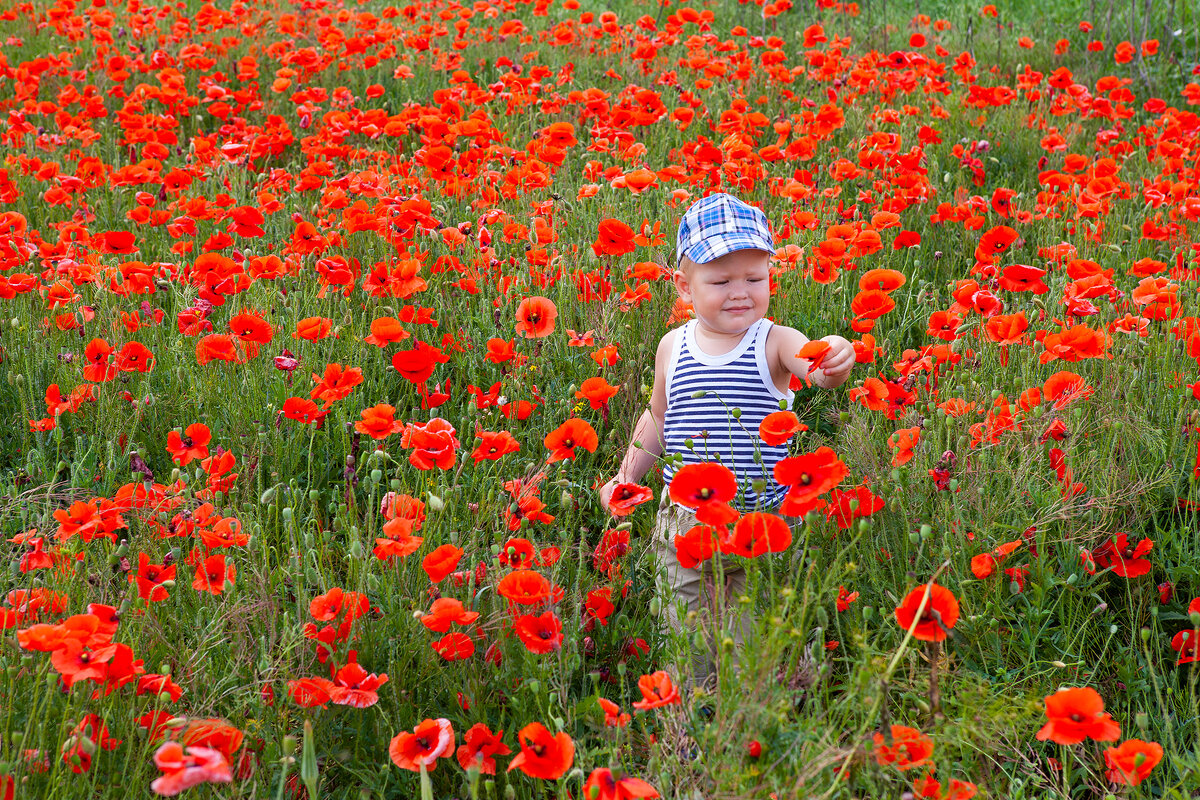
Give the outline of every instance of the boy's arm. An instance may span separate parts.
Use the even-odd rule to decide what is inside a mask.
[[[842,337],[834,335],[824,337],[820,340],[828,343],[830,347],[818,368],[810,374],[811,361],[796,354],[810,341],[805,335],[794,329],[778,325],[771,328],[770,343],[778,364],[786,371],[804,380],[809,380],[823,388],[835,388],[846,381],[855,363],[854,345]]]
[[[650,407],[643,412],[636,425],[632,438],[616,475],[599,489],[601,503],[606,509],[616,486],[621,483],[639,483],[665,449],[662,434],[667,403],[665,385],[665,372],[672,350],[673,334],[669,333],[661,339],[656,352],[654,378]],[[642,448],[635,446],[634,442],[640,443]]]
[[[662,438],[667,401],[665,386],[665,374],[671,351],[673,335],[668,333],[660,340],[656,353],[653,385],[649,408],[643,412],[636,425],[630,444],[614,479],[616,483],[641,481],[656,460],[666,449]],[[639,442],[642,447],[637,447],[634,442]]]

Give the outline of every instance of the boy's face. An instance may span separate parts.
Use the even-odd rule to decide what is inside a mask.
[[[690,270],[675,270],[674,277],[676,288],[683,301],[691,303],[699,323],[711,334],[732,336],[744,332],[767,313],[769,302],[769,271],[771,254],[758,250],[747,249],[732,252],[705,264],[692,264]]]

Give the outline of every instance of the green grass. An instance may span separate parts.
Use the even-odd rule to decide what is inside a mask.
[[[447,89],[458,80],[415,41],[374,66],[348,53],[310,81],[405,120],[405,135],[342,134],[324,100],[306,129],[291,93],[269,88],[284,61],[264,55],[270,41],[320,49],[323,17],[351,38],[366,11],[410,37],[435,21],[391,18],[384,3],[338,8],[253,7],[236,26],[144,43],[177,58],[185,45],[232,39],[211,68],[181,70],[187,94],[202,98],[210,84],[238,92],[237,59],[257,56],[261,105],[224,128],[203,103],[181,109],[148,95],[139,114],[177,114],[179,143],[162,167],[197,169],[187,196],[254,206],[276,169],[295,177],[316,159],[331,163],[321,191],[282,191],[260,239],[234,239],[247,256],[283,250],[299,215],[327,232],[341,229],[342,212],[323,207],[322,190],[371,167],[388,176],[387,197],[425,196],[436,222],[406,245],[424,253],[426,290],[404,299],[319,291],[316,256],[303,256],[298,274],[258,282],[211,311],[215,333],[242,309],[262,313],[275,335],[249,363],[196,363],[195,338],[180,335],[175,320],[199,295],[185,279],[162,280],[151,295],[115,295],[104,271],[132,259],[190,265],[166,230],[125,219],[145,185],[87,189],[88,231],[135,230],[139,255],[93,254],[101,280],[77,285],[69,310],[95,312],[81,329],[57,330],[43,290],[6,300],[0,368],[0,528],[7,540],[34,529],[65,562],[63,569],[21,571],[29,545],[11,543],[6,589],[62,592],[67,616],[98,602],[121,610],[116,640],[185,691],[176,703],[124,687],[93,700],[89,684],[64,693],[49,655],[20,648],[15,630],[63,618],[21,619],[0,645],[0,773],[14,776],[18,797],[119,797],[150,791],[156,748],[137,719],[155,708],[184,719],[222,718],[246,734],[233,783],[191,790],[210,797],[300,796],[303,754],[315,759],[321,797],[417,797],[422,780],[390,763],[387,742],[427,718],[450,718],[457,738],[482,721],[518,753],[517,731],[534,721],[571,735],[575,764],[559,781],[538,781],[516,771],[475,779],[451,757],[430,774],[433,797],[578,797],[591,770],[618,766],[670,797],[898,797],[925,773],[878,764],[871,736],[891,724],[913,725],[934,740],[937,779],[972,781],[987,798],[1188,797],[1198,777],[1196,674],[1169,647],[1199,589],[1195,478],[1194,362],[1164,321],[1151,321],[1147,339],[1114,332],[1110,358],[1040,364],[1041,345],[1010,346],[1007,366],[974,312],[954,347],[962,362],[914,385],[918,398],[893,420],[852,400],[848,391],[926,344],[929,313],[950,307],[955,281],[969,277],[980,232],[1013,224],[1023,237],[1001,263],[1044,264],[1037,249],[1067,241],[1108,270],[1127,297],[1139,283],[1125,272],[1137,258],[1191,258],[1192,220],[1177,243],[1141,239],[1143,180],[1178,182],[1137,133],[1160,118],[1140,106],[1150,96],[1177,107],[1199,46],[1188,3],[1150,20],[1187,31],[1145,62],[1112,63],[1132,11],[998,3],[1003,28],[960,3],[920,3],[919,12],[952,24],[930,40],[946,47],[949,119],[933,119],[920,84],[887,100],[870,91],[845,108],[846,121],[805,163],[767,162],[753,188],[720,187],[762,202],[776,228],[797,209],[815,211],[820,224],[789,239],[810,254],[839,219],[837,200],[821,200],[835,158],[851,159],[877,124],[916,147],[921,124],[939,129],[943,143],[922,148],[933,196],[901,212],[902,227],[922,234],[919,248],[893,252],[890,241],[826,286],[797,271],[780,273],[771,316],[810,335],[852,337],[850,304],[862,269],[894,267],[909,279],[873,333],[884,353],[839,389],[798,391],[792,408],[808,427],[793,452],[831,446],[851,469],[845,488],[866,483],[886,507],[843,531],[817,512],[796,528],[791,550],[747,563],[759,630],[713,696],[685,691],[682,705],[635,714],[628,728],[605,728],[600,696],[633,714],[639,677],[674,663],[693,642],[663,633],[650,544],[654,502],[635,512],[619,580],[592,568],[592,550],[612,525],[593,488],[614,474],[650,394],[654,352],[676,297],[669,281],[653,282],[650,300],[628,309],[618,302],[633,262],[670,262],[681,202],[667,206],[676,187],[699,197],[715,172],[635,194],[583,176],[588,161],[622,169],[688,166],[686,146],[702,136],[719,148],[728,134],[711,129],[739,93],[770,120],[812,113],[836,83],[799,76],[790,102],[768,76],[718,78],[702,89],[689,55],[762,57],[730,28],[781,38],[788,65],[808,64],[799,41],[810,23],[851,40],[836,79],[907,44],[911,7],[868,1],[857,18],[799,6],[766,23],[755,5],[708,4],[716,19],[708,40],[690,23],[641,70],[629,55],[651,37],[635,23],[646,14],[662,29],[677,6],[586,1],[536,17],[528,5],[470,19],[463,50],[434,35],[482,91],[508,74],[499,58],[546,70],[538,97],[509,112],[509,98],[458,102],[464,118],[481,111],[497,142],[520,154],[550,122],[573,122],[577,139],[548,183],[487,200],[515,166],[510,154],[458,139],[455,156],[480,155],[486,170],[463,196],[444,195],[416,154],[446,133]],[[929,222],[938,205],[1011,187],[1018,211],[1036,210],[1039,169],[1062,169],[1064,153],[1044,153],[1030,113],[1070,131],[1070,151],[1093,158],[1104,117],[1049,116],[1046,99],[979,111],[960,105],[967,89],[948,68],[969,48],[982,86],[1008,85],[1025,62],[1047,75],[1065,65],[1089,91],[1104,74],[1132,78],[1133,115],[1116,141],[1131,145],[1118,176],[1130,189],[1105,211],[1102,243],[1068,231],[1068,217],[1014,223],[986,210],[979,230]],[[52,244],[75,209],[47,203],[38,170],[52,160],[69,176],[86,155],[119,169],[142,158],[129,153],[103,43],[90,35],[71,42],[21,9],[0,31],[24,41],[1,48],[10,67],[78,46],[70,69],[44,71],[28,100],[55,102],[63,87],[94,83],[109,115],[90,122],[101,138],[84,148],[36,138],[63,128],[50,113],[26,112],[35,132],[3,140],[4,169],[21,195],[7,206]],[[165,448],[168,433],[201,421],[236,459],[237,482],[208,502],[242,523],[250,543],[228,550],[238,574],[219,597],[192,589],[194,538],[160,538],[155,525],[200,504],[206,477],[196,464],[176,468]],[[303,632],[312,599],[335,587],[367,594],[371,607],[333,657],[389,676],[372,708],[303,709],[288,696],[288,680],[329,674]],[[1034,739],[1046,719],[1043,699],[1061,686],[1094,686],[1128,737],[1162,743],[1166,757],[1142,787],[1120,790],[1105,781],[1103,745],[1059,746]],[[538,657],[520,645],[497,587],[504,544],[515,535],[562,553],[543,573],[561,588],[562,649]],[[118,541],[56,541],[55,511],[141,482],[129,455],[137,452],[162,485],[183,481],[180,510],[127,514]],[[414,338],[439,347],[447,333],[464,348],[435,368],[429,385],[452,385],[446,404],[425,410],[415,387],[390,367],[391,353],[362,343],[374,318],[430,307],[438,327],[404,324]],[[703,101],[685,133],[667,117],[627,131],[646,153],[627,160],[597,144],[613,135],[605,111],[585,115],[569,94],[599,87],[615,107],[628,83],[658,93],[668,112],[683,104],[664,73]],[[93,337],[144,343],[155,355],[155,369],[96,385],[96,402],[38,432],[47,386],[79,386],[84,348]],[[352,430],[361,410],[391,403],[399,421],[450,420],[462,445],[452,470],[416,470],[395,435],[381,449]],[[908,638],[893,613],[911,588],[934,577],[958,596],[963,615],[936,657],[941,710],[931,707],[931,645]],[[1079,373],[1095,393],[1061,412],[1044,405],[994,443],[971,447],[972,431],[1002,392],[1008,404],[1061,368]],[[388,490],[427,502],[421,551],[389,566],[372,557]],[[480,613],[475,656],[445,663],[418,619],[439,592]],[[327,363],[361,367],[364,380],[316,429],[278,415],[288,397],[305,397]],[[249,169],[192,155],[190,138],[238,141],[278,114],[296,141]],[[1087,574],[1080,556],[1119,531],[1154,541],[1149,575]],[[605,261],[590,252],[600,219],[660,222],[665,243]],[[1008,314],[1024,309],[1034,330],[1057,331],[1068,275],[1056,269],[1041,297],[998,290]],[[119,744],[76,775],[61,756],[83,714],[99,714]],[[555,279],[539,286],[516,228],[553,207]],[[596,452],[548,465],[543,437],[576,414],[600,434]],[[168,601],[146,605],[128,580],[140,553],[179,567]],[[461,571],[484,565],[483,580],[430,585],[419,559],[447,542],[465,550]],[[543,471],[540,498],[554,522],[507,524],[513,499],[502,484]],[[517,301],[528,294],[549,296],[559,311],[554,335],[526,341],[515,334]],[[454,251],[437,234],[495,208],[506,216],[489,225],[496,264],[489,266],[473,243]],[[1002,574],[976,580],[970,559],[1029,531],[1024,544],[999,567],[1028,567],[1023,589]],[[328,252],[359,260],[364,273],[397,249],[375,233],[356,232]],[[526,421],[478,408],[466,389],[499,383],[505,399],[539,404]],[[472,461],[475,430],[510,431],[522,448],[498,461]],[[573,396],[584,379],[600,374],[620,390],[604,416]],[[896,193],[884,171],[842,183],[841,202]],[[817,195],[799,204],[770,191],[802,167],[817,177]],[[984,139],[985,184],[976,187],[951,148]],[[609,300],[580,302],[574,273],[610,271]],[[1085,493],[1065,500],[1046,450],[1058,445]],[[450,254],[481,272],[478,295],[450,286],[462,275],[433,267]],[[889,435],[923,425],[913,461],[893,467]],[[312,315],[331,318],[336,335],[314,343],[291,338],[297,322]],[[526,364],[498,366],[483,358],[489,338],[513,339]],[[609,587],[616,605],[606,624],[585,622],[587,593]],[[611,11],[631,47],[605,54],[612,35],[580,16]],[[1085,53],[1082,18],[1114,31],[1105,53]],[[119,321],[144,301],[164,318],[129,334]],[[507,19],[522,19],[532,40],[481,41]],[[953,450],[955,490],[938,491],[928,472]],[[33,255],[1,274],[34,273],[45,288],[59,278]],[[875,104],[919,109],[895,127],[869,119]],[[26,104],[13,71],[0,84],[0,102],[9,113]],[[1096,329],[1138,310],[1097,297]],[[1178,276],[1180,316],[1197,315],[1193,277]],[[124,79],[125,92],[160,85],[158,66]],[[1056,416],[1067,424],[1068,439],[1047,445],[1038,440]],[[290,379],[270,361],[286,347],[301,361]],[[613,343],[622,359],[601,370],[589,354]],[[976,408],[954,420],[936,405],[956,397]],[[595,347],[568,347],[565,330],[594,331]],[[226,224],[197,220],[196,251]],[[290,37],[277,28],[282,14],[298,14],[303,31]],[[577,34],[569,45],[541,40],[561,23]],[[843,612],[835,609],[840,586],[860,596]],[[684,736],[695,740],[697,759],[678,758]],[[114,31],[128,26],[129,11],[114,7]],[[1066,56],[1052,55],[1060,35],[1073,42]],[[317,136],[349,146],[320,152]],[[753,146],[775,142],[769,125]],[[415,77],[391,79],[400,64]]]

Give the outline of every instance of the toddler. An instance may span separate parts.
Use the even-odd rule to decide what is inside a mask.
[[[619,483],[640,482],[659,455],[681,455],[683,464],[717,461],[735,472],[739,494],[731,504],[740,511],[776,511],[788,488],[774,480],[774,465],[787,456],[788,445],[768,446],[758,438],[759,423],[785,400],[789,407],[794,395],[788,387],[792,374],[829,389],[845,382],[856,360],[852,344],[840,336],[823,337],[830,347],[819,369],[809,374],[810,362],[795,355],[809,341],[801,332],[768,321],[770,260],[775,250],[765,213],[730,195],[718,192],[695,202],[684,214],[678,230],[674,282],[680,298],[693,307],[694,319],[667,332],[657,346],[651,405],[640,418],[617,475],[600,489],[600,500],[607,509],[614,489]],[[673,502],[664,488],[652,535],[660,570],[660,591],[668,624],[677,631],[694,618],[709,641],[708,652],[692,654],[693,684],[710,686],[715,679],[713,657],[716,624],[712,622],[718,602],[717,573],[722,577],[720,604],[725,607],[736,653],[753,622],[748,615],[734,612],[747,582],[744,570],[730,563],[714,574],[715,558],[692,569],[679,564],[674,539],[696,525],[694,510]],[[669,461],[662,471],[668,488],[677,467]],[[736,419],[730,410],[741,409]]]

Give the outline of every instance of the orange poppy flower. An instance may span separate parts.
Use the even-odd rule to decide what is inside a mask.
[[[907,726],[890,725],[891,743],[887,743],[882,733],[874,734],[874,750],[876,761],[881,765],[892,765],[902,771],[930,764],[933,751],[933,740],[918,730]]]
[[[892,269],[882,268],[867,270],[860,278],[858,284],[860,291],[878,290],[888,294],[906,284],[906,278],[903,273]]]
[[[926,585],[920,585],[911,590],[895,611],[897,623],[906,631],[916,623],[913,633],[914,638],[924,641],[942,641],[947,638],[949,629],[953,628],[959,618],[959,608],[958,601],[950,590],[931,582]],[[928,601],[924,600],[927,587],[929,591]]]
[[[1107,349],[1111,344],[1111,338],[1102,331],[1094,330],[1080,323],[1063,331],[1046,335],[1042,341],[1045,350],[1040,357],[1040,362],[1044,364],[1057,359],[1072,362],[1084,359],[1112,357],[1107,354]]]
[[[381,440],[395,433],[401,432],[405,426],[404,422],[395,420],[395,408],[388,404],[381,404],[365,409],[361,412],[362,420],[356,422],[354,427],[357,432],[371,436],[374,440]]]
[[[557,316],[557,308],[551,299],[541,296],[531,296],[523,299],[518,306],[516,313],[517,322],[516,329],[519,334],[531,339],[544,338],[552,334],[555,328],[555,320]]]
[[[367,343],[382,348],[390,344],[402,341],[410,336],[409,332],[403,329],[399,320],[392,317],[381,317],[372,321],[370,329],[371,333],[363,339]]]
[[[216,750],[231,760],[242,747],[244,740],[244,734],[240,729],[221,719],[212,718],[190,719],[180,735],[180,741],[185,745],[195,747],[206,747]]]
[[[507,771],[518,769],[530,777],[546,780],[556,780],[564,775],[573,765],[575,749],[573,739],[563,731],[553,735],[541,723],[533,722],[521,729],[518,734],[521,750],[509,763]]]
[[[824,357],[831,351],[831,345],[827,342],[819,340],[811,340],[804,345],[795,355],[795,357],[809,360],[810,364],[807,374],[811,374],[820,367]]]
[[[1125,785],[1136,786],[1146,779],[1163,758],[1163,748],[1158,743],[1143,741],[1135,738],[1127,740],[1117,747],[1105,749],[1105,758],[1108,780],[1113,783]]]
[[[535,605],[545,602],[551,598],[552,592],[552,586],[549,580],[536,571],[522,569],[513,571],[501,578],[496,587],[499,594],[511,602],[522,605]]]
[[[885,315],[895,308],[896,303],[884,290],[876,289],[865,289],[857,294],[851,301],[851,311],[858,320],[875,320]]]
[[[616,775],[608,768],[597,768],[589,776],[583,787],[583,796],[598,800],[633,800],[637,798],[657,798],[661,795],[646,781],[626,775]]]
[[[330,334],[332,327],[332,320],[324,317],[309,317],[298,321],[296,331],[292,334],[293,338],[311,341],[316,341],[325,338]]]
[[[644,675],[638,680],[638,687],[643,699],[633,703],[633,707],[640,710],[648,710],[668,705],[680,704],[682,699],[676,686],[668,673],[660,670],[650,674]]]
[[[1070,371],[1059,371],[1047,379],[1042,388],[1043,396],[1047,401],[1054,401],[1054,409],[1059,410],[1079,400],[1086,399],[1092,395],[1094,389],[1080,376]]]
[[[461,601],[452,598],[442,597],[434,601],[428,614],[421,616],[421,622],[426,628],[434,632],[443,633],[449,631],[451,624],[468,625],[478,619],[480,613],[466,611]]]
[[[759,436],[765,444],[772,446],[780,445],[791,439],[794,434],[808,430],[808,426],[800,422],[793,412],[785,410],[769,413],[759,425]]]
[[[1039,741],[1049,740],[1059,744],[1068,745],[1078,744],[1089,738],[1099,741],[1116,741],[1120,735],[1120,726],[1104,709],[1103,700],[1097,691],[1089,687],[1074,688],[1060,688],[1056,693],[1045,698],[1047,722],[1035,735]]]
[[[888,440],[888,446],[897,451],[892,461],[892,466],[900,466],[909,462],[913,456],[913,450],[919,441],[921,430],[919,426],[896,431]]]

